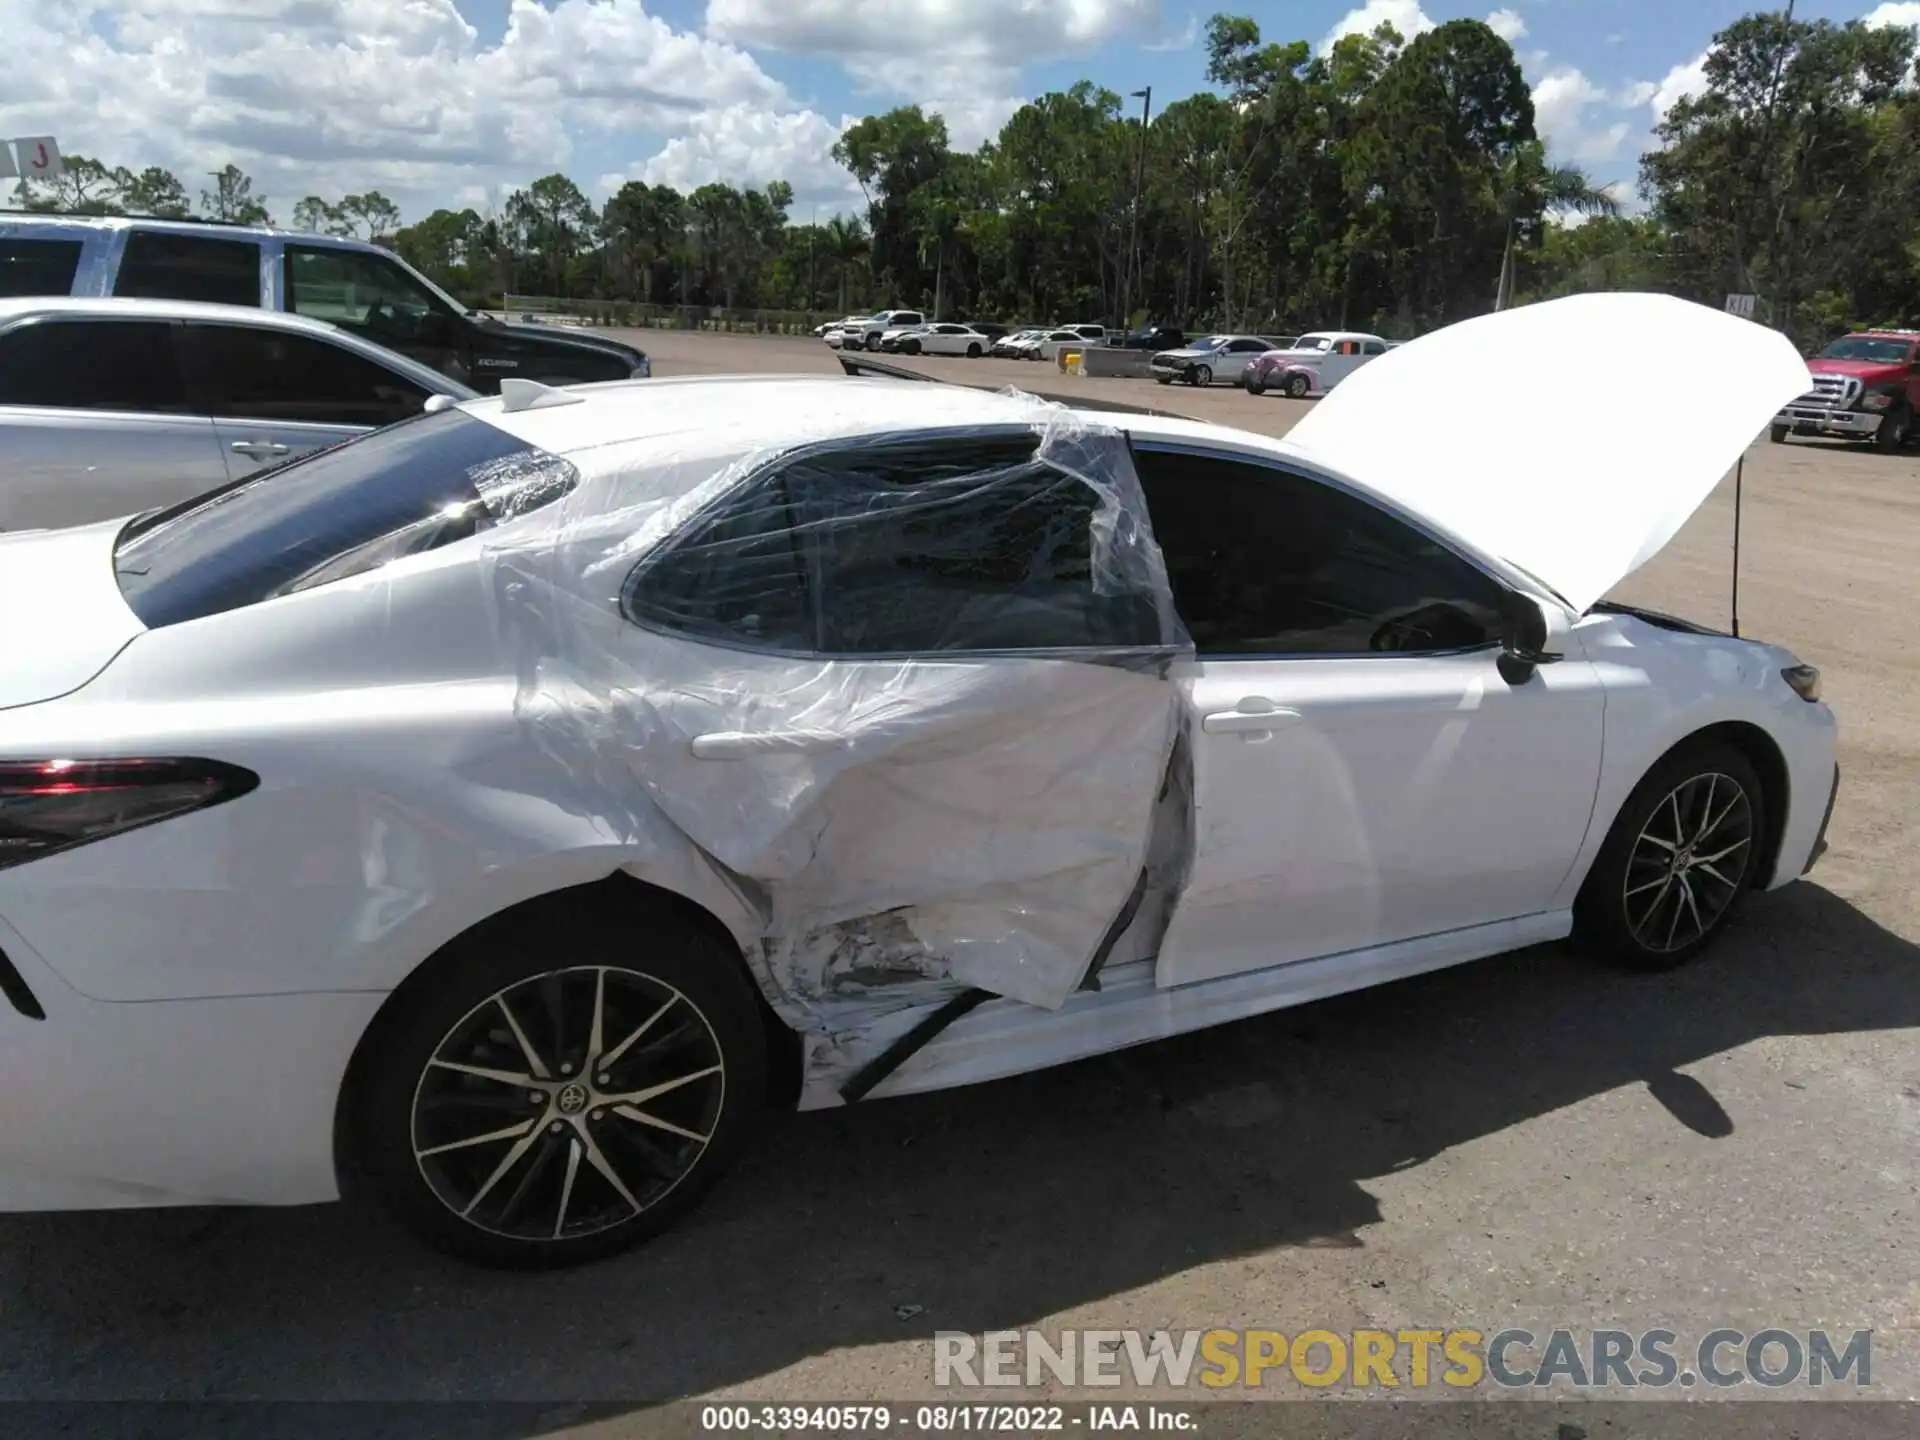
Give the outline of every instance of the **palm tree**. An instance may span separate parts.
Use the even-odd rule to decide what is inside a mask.
[[[1579,166],[1548,163],[1543,146],[1536,143],[1516,148],[1503,167],[1501,183],[1506,221],[1506,237],[1494,310],[1503,310],[1512,306],[1517,267],[1517,248],[1524,216],[1544,214],[1614,217],[1620,213],[1620,202],[1609,187],[1597,186]]]
[[[848,277],[851,270],[870,254],[870,238],[858,218],[837,214],[830,219],[824,229],[824,239],[828,250],[835,260],[839,273],[839,304],[842,315],[848,312]]]

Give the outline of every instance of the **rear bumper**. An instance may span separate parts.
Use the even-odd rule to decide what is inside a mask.
[[[1862,438],[1867,438],[1876,434],[1884,417],[1879,413],[1856,410],[1835,410],[1818,406],[1792,405],[1779,412],[1772,423],[1776,426],[1787,426],[1795,433],[1835,435]]]
[[[0,996],[0,1211],[126,1208],[197,1204],[302,1204],[337,1199],[333,1144],[336,1104],[350,1057],[384,997],[374,992],[120,1003],[91,1000],[65,985],[11,928],[0,922],[0,947],[43,1019]]]

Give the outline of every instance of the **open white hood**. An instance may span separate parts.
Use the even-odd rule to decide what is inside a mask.
[[[1582,612],[1659,551],[1699,507],[1781,407],[1807,390],[1807,365],[1783,334],[1686,300],[1649,294],[1607,292],[1544,302],[1465,321],[1393,349],[1354,372],[1291,431],[1287,439],[1318,460],[1543,580]]]

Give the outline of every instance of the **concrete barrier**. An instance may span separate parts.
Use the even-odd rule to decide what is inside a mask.
[[[1089,346],[1082,353],[1084,372],[1087,376],[1117,378],[1148,378],[1150,374],[1151,352],[1103,346]]]

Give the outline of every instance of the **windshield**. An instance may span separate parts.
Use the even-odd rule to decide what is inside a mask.
[[[446,409],[398,423],[272,468],[175,506],[137,517],[122,530],[115,548],[115,569],[126,604],[149,630],[233,610],[376,569],[392,561],[452,543],[544,506],[570,492],[580,479],[573,465],[458,409]]]
[[[1195,349],[1216,349],[1228,343],[1234,337],[1227,335],[1211,335],[1193,343]]]
[[[1307,335],[1299,338],[1293,345],[1293,349],[1322,351],[1330,349],[1332,344],[1331,337],[1324,335]]]
[[[1914,346],[1911,341],[1854,336],[1837,340],[1821,352],[1821,358],[1843,359],[1895,364],[1908,362]]]

